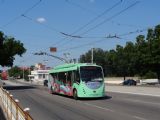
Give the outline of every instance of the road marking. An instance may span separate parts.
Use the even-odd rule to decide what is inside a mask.
[[[104,110],[112,112],[117,112],[116,111],[103,107],[92,104],[86,102],[84,103],[80,101],[77,101],[80,103],[93,107]],[[122,112],[119,113],[118,111],[117,113],[122,115],[134,118],[140,120],[149,120],[142,117],[130,115]]]
[[[147,94],[142,93],[138,93],[126,92],[114,91],[107,91],[110,92],[120,93],[129,94],[138,95],[151,96],[156,97],[160,97],[160,95]]]
[[[132,102],[137,102],[141,103],[152,104],[158,106],[156,105],[160,106],[160,103],[149,102],[138,100],[128,99],[124,99],[127,100],[128,100]]]
[[[139,120],[147,120],[147,119],[137,116],[132,116],[135,118]]]
[[[115,111],[104,107],[103,107],[92,104],[88,103],[83,103],[86,105],[100,109],[112,112],[113,112]]]

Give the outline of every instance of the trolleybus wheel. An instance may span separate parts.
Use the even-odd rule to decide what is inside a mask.
[[[78,99],[77,92],[76,88],[73,92],[73,97],[76,101]]]

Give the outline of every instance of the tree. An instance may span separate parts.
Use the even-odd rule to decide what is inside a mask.
[[[134,76],[135,72],[136,72],[135,68],[136,62],[136,52],[135,45],[131,42],[127,42],[124,48],[124,57],[126,58],[124,58],[126,62],[126,68],[128,77],[129,76]]]
[[[24,44],[19,41],[20,40],[15,40],[15,38],[11,37],[5,36],[3,32],[0,31],[0,65],[3,66],[9,66],[7,67],[13,66],[13,63],[15,59],[15,55],[23,56],[21,55],[23,54],[27,51],[26,50],[23,45]]]
[[[15,67],[11,67],[8,71],[10,77],[19,78],[23,78],[23,74],[24,74],[24,79],[27,80],[28,80],[29,70],[29,68],[23,68],[25,67],[22,68],[21,66],[21,68],[17,66],[13,66]],[[23,73],[23,72],[24,72],[25,73]]]
[[[8,70],[8,73],[10,77],[18,78],[18,77],[22,76],[22,70],[17,66],[16,66],[12,67],[12,68]]]
[[[148,30],[147,39],[149,51],[148,60],[149,60],[148,62],[149,67],[150,65],[150,70],[151,70],[156,73],[160,84],[160,25],[157,25],[154,30],[152,29],[150,29]]]
[[[109,50],[111,51],[106,51],[105,54],[105,75],[110,76],[116,76],[117,75],[116,72],[116,66],[117,68],[116,64],[115,60],[116,62],[116,51],[114,50]]]
[[[132,76],[137,75],[143,77],[155,77],[156,74],[160,84],[160,25],[158,25],[153,29],[148,29],[147,35],[146,37],[143,35],[138,35],[136,38],[136,39],[135,43],[129,42],[127,42],[125,46],[123,46],[117,45],[115,50],[113,50],[105,51],[99,48],[96,48],[94,51],[94,62],[102,66],[107,71],[105,74],[113,76],[124,76],[124,80],[125,78],[125,76]],[[82,63],[83,62],[90,62],[91,60],[91,50],[88,51],[88,52],[80,57]]]
[[[125,81],[125,78],[128,74],[128,62],[129,62],[127,58],[128,56],[127,57],[124,51],[124,48],[122,46],[118,45],[117,44],[116,51],[116,57],[115,62],[118,76],[123,76]]]

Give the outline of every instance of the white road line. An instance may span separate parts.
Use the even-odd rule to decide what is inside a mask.
[[[129,94],[138,95],[149,96],[156,97],[160,97],[160,95],[147,94],[143,93],[138,93],[126,92],[114,91],[107,91],[110,92],[120,93]]]
[[[132,116],[135,118],[139,120],[147,120],[147,119],[137,116]]]
[[[113,112],[115,111],[104,107],[103,107],[92,104],[88,103],[83,103],[86,105],[100,109],[112,112]]]
[[[124,99],[127,100],[128,100],[132,102],[136,102],[149,104],[155,105],[158,106],[156,105],[160,106],[160,103],[149,102],[138,100],[128,99]]]
[[[84,102],[86,103],[84,103],[80,101],[77,102],[82,103],[86,105],[100,109],[112,112],[116,112],[116,111],[103,107],[92,104]],[[119,113],[124,115],[127,116],[132,117],[139,120],[149,120],[138,116],[134,116],[127,114],[123,113]]]

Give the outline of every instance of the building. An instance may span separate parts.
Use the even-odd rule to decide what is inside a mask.
[[[3,80],[7,80],[8,79],[8,75],[7,71],[3,70],[5,71],[2,71],[1,76],[2,81]]]
[[[41,83],[39,84],[43,83],[44,80],[48,80],[49,78],[49,70],[47,66],[47,70],[45,66],[46,65],[44,65],[40,63],[38,63],[37,65],[36,63],[34,70],[30,72],[32,73],[29,75],[28,76],[30,81],[37,83]]]

